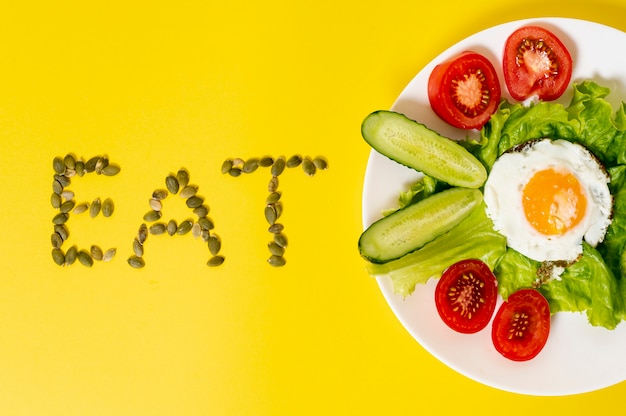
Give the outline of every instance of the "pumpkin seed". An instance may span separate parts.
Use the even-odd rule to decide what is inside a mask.
[[[96,163],[97,165],[99,158],[100,160],[100,156],[95,156],[86,161],[84,167],[85,173],[90,173],[95,171]]]
[[[85,202],[84,202],[75,206],[74,210],[73,211],[74,214],[80,214],[88,210],[89,208],[89,204]]]
[[[103,168],[102,167],[101,173],[106,176],[113,176],[117,175],[120,171],[121,170],[120,166],[113,164],[108,164],[108,165]]]
[[[142,257],[144,253],[144,248],[142,244],[137,237],[133,240],[133,251],[136,257]]]
[[[149,200],[149,202],[150,208],[154,211],[161,211],[162,209],[162,204],[161,200],[155,199],[153,198]]]
[[[203,242],[207,243],[210,237],[210,233],[209,230],[205,229],[201,229],[201,237]]]
[[[57,179],[53,180],[52,187],[53,193],[54,193],[60,196],[63,190],[63,186]]]
[[[145,266],[145,262],[142,258],[135,256],[130,256],[127,261],[130,266],[134,268],[142,268]]]
[[[273,176],[270,180],[268,184],[268,192],[272,193],[277,191],[279,183],[278,177],[277,176]]]
[[[182,222],[178,226],[177,230],[177,234],[179,235],[183,235],[188,233],[191,229],[194,223],[190,220],[186,220]]]
[[[257,158],[251,158],[247,160],[246,160],[243,165],[242,170],[244,173],[251,173],[257,170],[259,166],[259,159]]]
[[[57,225],[64,224],[66,223],[69,218],[69,215],[66,213],[57,213],[53,218],[52,222]]]
[[[61,185],[64,188],[68,187],[71,183],[71,179],[68,177],[64,175],[55,174],[54,177],[54,179],[58,181]]]
[[[273,204],[276,214],[276,219],[280,218],[282,214],[283,210],[283,204],[280,202],[275,202],[277,203]]]
[[[186,185],[180,192],[180,197],[185,198],[189,198],[195,196],[197,192],[198,188],[198,186],[194,185]]]
[[[109,217],[113,214],[114,210],[114,204],[111,198],[106,198],[102,204],[102,213],[105,217]]]
[[[198,219],[198,223],[200,224],[201,228],[206,230],[210,230],[214,229],[214,224],[212,220],[207,217],[202,217]]]
[[[142,223],[138,229],[137,238],[140,244],[144,244],[147,238],[148,234],[148,229],[146,224]]]
[[[76,244],[68,249],[65,255],[65,265],[72,265],[76,261],[77,257],[78,250]]]
[[[277,256],[283,256],[285,252],[285,248],[279,245],[276,242],[272,241],[268,243],[268,248],[271,254]]]
[[[76,161],[74,157],[70,154],[69,154],[65,156],[63,160],[65,166],[69,169],[75,169]]]
[[[274,158],[273,158],[269,156],[265,156],[259,159],[259,166],[264,167],[269,167],[273,165],[274,163]]]
[[[171,236],[175,234],[177,232],[178,226],[175,220],[172,219],[168,222],[167,227],[167,233]]]
[[[51,234],[51,243],[53,248],[59,248],[61,247],[63,243],[63,239],[61,237],[58,233],[55,232]]]
[[[309,176],[311,176],[315,175],[316,171],[316,167],[312,160],[310,158],[306,157],[302,163],[303,172]]]
[[[202,197],[196,196],[195,195],[186,199],[186,205],[190,208],[196,208],[200,206],[204,203],[204,199]]]
[[[244,163],[244,160],[240,158],[236,158],[234,159],[233,160],[233,166],[241,169]]]
[[[230,171],[233,166],[233,160],[231,159],[226,159],[222,164],[221,169],[221,173],[224,174],[229,173]]]
[[[161,222],[160,222],[152,224],[149,228],[149,230],[150,234],[154,235],[158,235],[162,234],[166,232],[166,224]]]
[[[64,264],[65,262],[65,256],[63,252],[60,248],[56,247],[52,249],[52,257],[54,262],[59,266]]]
[[[115,257],[116,253],[116,248],[110,248],[104,252],[102,260],[104,262],[108,262],[112,260]]]
[[[64,174],[62,175],[68,178],[70,178],[76,176],[76,171],[73,169],[67,168]]]
[[[100,213],[102,204],[100,198],[95,198],[90,205],[89,210],[90,217],[94,218]]]
[[[60,208],[62,199],[60,195],[58,193],[54,192],[51,195],[51,203],[52,207],[56,209]]]
[[[75,195],[73,191],[69,190],[63,190],[60,196],[67,201],[68,201],[74,198]]]
[[[207,242],[210,253],[214,256],[218,254],[221,249],[221,242],[220,238],[216,235],[210,235]]]
[[[179,183],[177,179],[174,175],[170,174],[166,178],[165,182],[167,190],[171,193],[174,194],[178,193],[180,187]]]
[[[84,162],[81,160],[80,160],[76,162],[76,168],[75,166],[76,174],[80,177],[84,176],[85,172],[85,162]]]
[[[277,215],[275,207],[273,204],[270,204],[265,206],[264,212],[266,221],[270,224],[274,224],[277,218]]]
[[[96,174],[102,174],[104,169],[109,165],[109,161],[107,157],[105,156],[101,156],[103,157],[99,157],[95,165],[95,170]]]
[[[317,169],[322,170],[326,170],[328,167],[328,163],[326,159],[320,156],[318,156],[313,159],[313,163]]]
[[[190,178],[187,170],[181,168],[181,169],[178,170],[176,177],[180,188],[183,188],[187,186]]]
[[[90,248],[90,254],[93,259],[97,261],[101,261],[103,258],[103,254],[104,254],[102,250],[99,246],[95,245],[92,245]]]
[[[228,171],[229,175],[233,177],[237,177],[241,175],[242,171],[241,168],[237,167],[233,167]]]
[[[77,254],[77,258],[80,263],[87,267],[92,267],[93,265],[93,259],[89,253],[85,250],[79,250]]]
[[[266,204],[273,204],[279,201],[282,195],[281,192],[277,191],[274,191],[273,193],[272,191],[266,199]]]
[[[61,213],[69,213],[75,206],[75,201],[73,200],[70,200],[63,202],[59,208]]]
[[[53,158],[53,170],[58,174],[63,174],[65,171],[66,167],[64,162],[62,158],[57,156]]]
[[[165,199],[168,195],[168,191],[164,189],[156,189],[152,194],[152,198],[159,201]]]
[[[194,223],[191,230],[192,234],[193,237],[196,238],[200,237],[202,232],[202,228],[199,223]]]
[[[281,156],[275,160],[271,168],[271,172],[273,176],[278,176],[284,171],[286,164],[284,157]]]
[[[267,260],[270,265],[274,267],[281,267],[285,265],[286,264],[286,260],[283,256],[271,255]]]
[[[215,267],[219,266],[223,264],[225,259],[224,256],[220,255],[217,255],[212,257],[208,260],[207,265],[211,267]]]
[[[150,210],[152,211],[148,211],[143,217],[144,221],[151,222],[157,221],[157,220],[161,218],[162,214],[161,211]]]
[[[271,224],[267,231],[273,234],[281,233],[282,232],[284,228],[283,224],[278,223],[273,223],[275,224]]]
[[[286,236],[282,233],[276,233],[278,234],[274,234],[274,242],[277,244],[281,247],[286,248],[288,244],[288,241]]]
[[[286,165],[289,168],[293,168],[299,166],[302,162],[302,156],[298,155],[293,155],[287,160]]]
[[[202,205],[193,209],[193,213],[197,215],[199,218],[204,217],[209,214],[209,207],[205,205]]]
[[[61,224],[62,225],[54,225],[54,232],[59,235],[62,240],[65,241],[69,238],[69,231],[65,225]]]

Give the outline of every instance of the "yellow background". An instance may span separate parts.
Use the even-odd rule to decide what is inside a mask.
[[[245,2],[221,2],[3,2],[0,8],[0,162],[2,235],[0,245],[0,416],[197,415],[439,414],[458,407],[465,414],[481,414],[484,409],[498,409],[510,415],[543,414],[586,414],[606,403],[621,403],[626,390],[624,383],[595,392],[567,397],[529,397],[495,390],[461,376],[432,357],[410,337],[387,306],[374,280],[366,275],[355,245],[361,230],[360,208],[362,184],[369,149],[360,137],[359,126],[364,116],[373,110],[389,108],[406,83],[441,51],[475,32],[506,21],[543,16],[578,17],[626,30],[625,0],[525,2],[408,1],[310,2],[285,1]],[[71,239],[82,247],[94,243],[119,250],[112,263],[57,268],[50,257],[52,158],[69,152],[85,158],[104,153],[123,168],[118,177],[75,180],[76,200],[110,196],[117,204],[113,217],[70,220]],[[210,206],[227,261],[218,269],[207,268],[207,246],[191,238],[148,238],[145,269],[133,270],[125,263],[152,190],[163,186],[165,175],[184,166]],[[295,154],[326,156],[331,167],[311,178],[294,169],[280,177],[285,211],[282,218],[289,241],[286,267],[277,270],[266,263],[268,238],[263,212],[268,171],[237,178],[219,173],[224,158]],[[172,196],[166,202],[167,214],[181,220],[188,213]]]

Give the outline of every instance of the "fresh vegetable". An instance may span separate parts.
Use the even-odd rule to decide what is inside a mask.
[[[549,101],[559,98],[564,92],[568,88],[572,73],[572,58],[567,48],[557,36],[545,28],[533,25],[520,27],[508,37],[505,43],[503,54],[503,70],[506,87],[513,98],[522,101],[536,95],[540,100]]]
[[[501,235],[493,230],[493,224],[486,214],[484,204],[482,202],[469,216],[448,232],[438,237],[421,248],[402,257],[384,264],[366,263],[366,268],[370,275],[380,277],[386,277],[391,280],[394,292],[406,297],[415,291],[416,285],[425,283],[432,278],[439,278],[446,268],[459,261],[470,258],[480,259],[493,270],[498,260],[506,252],[506,239]]]
[[[497,292],[497,283],[496,278],[487,264],[477,259],[467,259],[454,264],[445,270],[437,284],[435,292],[435,302],[438,313],[444,322],[455,331],[463,333],[475,333],[486,327],[490,321],[496,306]]]
[[[371,224],[362,234],[359,240],[359,249],[362,256],[372,262],[383,263],[400,257],[421,247],[438,236],[450,230],[468,216],[482,201],[482,193],[476,189],[454,187],[441,192],[399,210]]]
[[[362,136],[369,145],[383,155],[399,163],[454,186],[477,188],[483,184],[487,176],[485,168],[479,161],[457,142],[442,136],[438,133],[400,113],[380,110],[372,113],[365,118],[361,127]]]
[[[524,361],[532,359],[545,347],[550,331],[550,310],[548,302],[540,292],[534,289],[526,288],[514,292],[501,305],[495,315],[492,326],[492,341],[497,351],[505,357],[514,361]]]
[[[496,110],[501,98],[501,87],[495,68],[486,57],[476,52],[466,51],[445,62],[436,66],[431,73],[428,82],[428,96],[433,111],[442,119],[452,126],[464,129],[477,129],[482,127]]]

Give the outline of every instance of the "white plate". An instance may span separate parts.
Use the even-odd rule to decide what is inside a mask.
[[[391,282],[385,278],[378,278],[378,283],[387,302],[403,325],[424,348],[441,361],[461,374],[486,385],[510,392],[542,396],[568,395],[592,391],[618,383],[626,379],[626,321],[612,331],[589,325],[585,315],[576,313],[558,313],[553,318],[550,336],[545,348],[535,359],[521,363],[508,360],[499,355],[492,346],[489,326],[478,334],[468,335],[456,333],[443,324],[436,311],[433,294],[436,282],[433,278],[426,285],[419,285],[411,296],[404,298],[393,293]],[[483,54],[492,60],[502,82],[503,76],[500,64],[505,40],[517,27],[531,23],[543,26],[553,31],[568,47],[574,61],[573,82],[591,79],[612,89],[608,100],[617,108],[622,99],[626,100],[626,54],[618,52],[626,49],[626,33],[597,23],[565,18],[540,18],[512,22],[496,26],[472,35],[448,49],[421,70],[400,94],[392,109],[419,121],[451,138],[461,139],[467,136],[467,132],[451,128],[439,119],[430,108],[427,95],[427,79],[435,65],[464,50],[473,50]],[[382,209],[397,206],[398,193],[419,177],[418,173],[402,166],[372,150],[365,175],[363,198],[363,224],[364,228],[380,217]],[[570,90],[559,100],[565,104],[571,99]],[[510,98],[503,85],[503,96]]]

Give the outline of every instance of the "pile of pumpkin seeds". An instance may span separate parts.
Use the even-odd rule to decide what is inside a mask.
[[[229,158],[224,161],[221,168],[222,174],[227,174],[233,177],[238,177],[242,174],[249,174],[255,172],[259,168],[269,168],[271,176],[267,189],[269,194],[266,198],[264,210],[265,218],[269,225],[268,232],[272,234],[272,238],[268,245],[270,255],[267,260],[270,265],[276,267],[282,267],[287,263],[284,255],[288,241],[284,232],[284,225],[278,221],[283,211],[281,199],[282,194],[279,190],[279,177],[285,170],[301,167],[304,173],[309,176],[314,176],[318,170],[325,170],[329,167],[327,160],[321,156],[312,157],[295,154],[290,157],[280,156],[275,158],[271,156],[255,157],[244,160],[240,158]]]
[[[74,244],[65,252],[62,247],[69,237],[69,231],[66,224],[72,214],[80,214],[88,211],[92,219],[100,214],[109,218],[114,212],[114,203],[109,197],[101,201],[99,197],[90,203],[86,202],[76,203],[74,192],[69,189],[73,176],[81,177],[90,173],[107,176],[116,176],[120,171],[120,166],[110,163],[107,155],[99,155],[86,160],[77,157],[72,154],[68,154],[63,157],[58,156],[53,158],[53,175],[51,201],[52,207],[58,211],[53,217],[53,233],[51,234],[52,254],[53,261],[60,266],[68,266],[74,264],[77,260],[86,267],[92,267],[95,261],[109,261],[116,255],[116,248],[110,248],[104,252],[98,245],[93,245],[88,249],[80,249]]]
[[[144,222],[140,226],[133,242],[133,254],[127,259],[130,267],[139,268],[145,267],[144,254],[144,244],[149,235],[162,235],[166,234],[170,236],[191,234],[197,238],[201,238],[203,242],[207,244],[211,256],[206,265],[213,267],[222,265],[225,259],[221,253],[221,241],[218,235],[213,232],[215,227],[213,221],[208,217],[209,207],[205,202],[205,198],[197,194],[198,186],[190,183],[189,171],[181,167],[178,172],[167,175],[165,179],[165,188],[155,189],[148,201],[150,209],[143,217]],[[178,223],[174,218],[166,222],[162,220],[162,214],[163,202],[170,194],[179,196],[185,200],[186,205],[196,217],[186,219]]]

